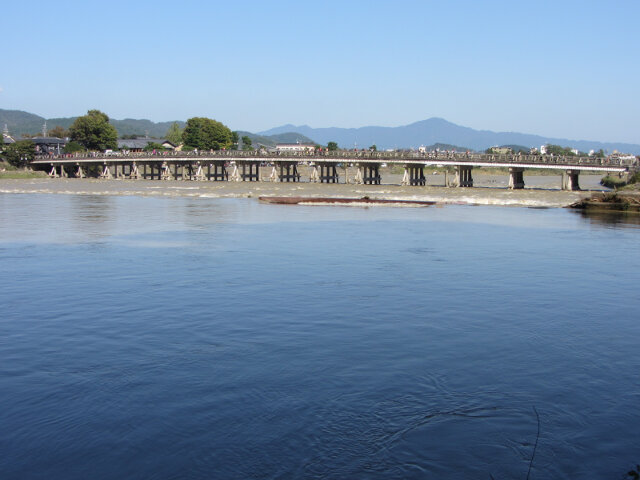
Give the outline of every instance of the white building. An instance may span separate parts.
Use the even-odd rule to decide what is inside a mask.
[[[288,143],[281,144],[276,144],[276,152],[283,152],[290,153],[295,152],[312,153],[315,149],[315,144]]]

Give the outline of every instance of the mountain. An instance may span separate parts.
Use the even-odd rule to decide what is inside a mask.
[[[41,132],[43,124],[45,119],[37,115],[17,110],[4,110],[0,109],[0,128],[4,128],[5,124],[8,128],[11,135],[19,136],[24,133],[36,133]]]
[[[262,145],[269,147],[274,146],[279,143],[308,143],[312,144],[315,143],[313,140],[301,134],[293,132],[288,132],[266,136],[244,131],[238,131],[239,137],[248,136],[252,141],[252,145],[255,147]]]
[[[585,152],[602,149],[609,152],[615,150],[636,155],[640,155],[640,145],[635,144],[562,139],[512,132],[494,132],[486,130],[478,130],[457,125],[440,118],[433,118],[398,127],[380,127],[372,126],[356,128],[313,128],[306,125],[296,126],[289,124],[258,133],[262,135],[271,135],[287,132],[296,132],[311,138],[324,145],[331,141],[336,141],[341,148],[365,148],[375,144],[380,149],[415,147],[439,143],[457,145],[471,150],[482,151],[492,146],[503,145],[522,145],[530,147],[537,147],[549,143],[578,149]]]
[[[48,119],[31,113],[17,110],[6,110],[0,109],[0,130],[6,125],[11,135],[18,136],[25,134],[39,134],[42,130],[45,120],[49,130],[57,126],[67,129],[71,126],[77,117],[57,118]],[[120,137],[127,135],[149,136],[151,138],[163,138],[173,122],[154,122],[144,119],[126,119],[120,120],[110,119],[110,123],[116,128]],[[254,146],[262,145],[273,146],[278,143],[315,143],[313,140],[299,133],[291,132],[284,132],[269,136],[265,136],[243,131],[239,133],[240,138],[245,135],[250,137]],[[185,121],[177,121],[181,129],[185,126]]]
[[[341,148],[366,148],[375,144],[379,150],[387,149],[416,148],[421,145],[440,145],[457,146],[456,150],[468,150],[483,151],[492,146],[511,145],[530,147],[538,147],[548,143],[577,149],[584,152],[601,149],[610,153],[615,150],[640,156],[640,145],[636,144],[563,139],[511,132],[494,132],[486,130],[478,130],[457,125],[440,118],[433,118],[398,127],[383,127],[371,126],[356,128],[313,128],[305,125],[295,126],[290,124],[257,133],[239,132],[240,136],[247,135],[251,138],[254,145],[272,146],[278,143],[319,143],[325,145],[331,141],[336,141]],[[77,117],[47,119],[24,111],[0,109],[0,130],[6,124],[11,134],[17,137],[24,133],[39,134],[46,119],[48,129],[60,126],[67,129]],[[120,136],[127,135],[147,136],[154,138],[163,138],[173,122],[154,122],[144,119],[128,119],[120,120],[110,119]],[[178,121],[179,126],[184,127],[185,122]]]
[[[46,119],[43,117],[30,113],[16,110],[6,110],[0,109],[0,130],[6,124],[10,133],[15,136],[19,136],[23,134],[36,134],[41,132],[45,121],[49,130],[59,125],[67,130],[78,117],[56,118]],[[128,135],[136,135],[143,136],[147,135],[152,138],[163,138],[173,122],[172,121],[156,123],[145,119],[126,119],[122,120],[110,119],[110,123],[115,127],[118,132],[119,136]],[[182,121],[177,121],[181,128],[186,124]]]

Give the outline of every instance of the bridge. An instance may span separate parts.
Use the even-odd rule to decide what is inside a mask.
[[[473,187],[472,168],[490,167],[508,169],[510,189],[524,189],[524,171],[528,169],[541,169],[556,170],[562,174],[562,190],[579,190],[579,172],[605,172],[623,175],[639,167],[638,159],[508,154],[498,155],[476,153],[432,152],[319,151],[314,153],[298,152],[234,151],[195,151],[183,152],[169,151],[167,152],[92,153],[37,156],[30,164],[34,168],[49,171],[50,177],[91,177],[108,179],[190,180],[195,181],[261,181],[260,168],[271,168],[268,180],[278,182],[298,182],[303,181],[297,166],[304,164],[309,166],[309,182],[330,183],[340,183],[338,167],[353,166],[357,171],[351,180],[344,175],[343,183],[372,184],[381,184],[380,168],[385,165],[397,165],[404,168],[402,185],[426,186],[425,167],[452,167],[454,172],[449,180],[445,177],[445,185],[459,187]]]

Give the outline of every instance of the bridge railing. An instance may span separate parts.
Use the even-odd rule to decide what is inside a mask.
[[[588,157],[541,155],[497,154],[445,152],[427,152],[405,151],[382,152],[364,151],[348,151],[344,150],[334,151],[297,152],[247,151],[234,151],[230,150],[212,151],[188,151],[125,152],[102,153],[98,152],[35,156],[35,160],[42,162],[47,160],[67,161],[100,160],[116,162],[129,160],[152,161],[178,159],[209,160],[258,159],[266,162],[290,159],[301,161],[330,160],[354,162],[361,160],[399,163],[424,162],[465,162],[525,164],[585,166],[595,167],[617,166],[630,167],[639,165],[638,158],[601,157]]]

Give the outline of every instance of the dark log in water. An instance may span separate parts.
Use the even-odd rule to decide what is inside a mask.
[[[378,199],[366,197],[356,198],[324,197],[271,197],[263,196],[258,198],[262,202],[267,203],[287,205],[296,205],[301,204],[305,205],[324,204],[354,204],[358,205],[362,204],[373,205],[390,205],[427,206],[431,206],[438,202],[430,201],[404,200],[388,199]]]

